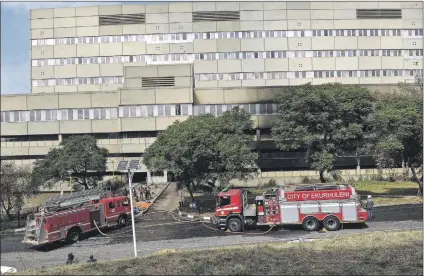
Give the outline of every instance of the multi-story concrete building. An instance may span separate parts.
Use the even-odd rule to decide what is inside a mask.
[[[272,102],[281,87],[306,83],[319,84],[330,82],[365,85],[382,91],[392,90],[399,81],[412,81],[415,75],[423,75],[423,5],[422,1],[376,2],[259,2],[181,2],[146,4],[134,4],[31,10],[30,21],[31,93],[26,95],[9,95],[1,97],[1,157],[25,164],[41,157],[68,135],[88,133],[96,135],[99,144],[110,151],[108,167],[111,171],[119,160],[141,156],[146,148],[154,141],[156,134],[177,120],[205,113],[219,114],[237,105],[250,112],[258,130],[256,140],[267,140],[272,119],[276,112],[276,107]],[[257,147],[261,152],[259,166],[263,169],[300,168],[305,167],[300,153],[283,153],[276,151],[268,143],[264,142]],[[356,166],[356,160],[343,160],[344,167]]]

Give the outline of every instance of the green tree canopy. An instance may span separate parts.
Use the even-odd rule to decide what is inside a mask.
[[[162,171],[166,170],[171,173],[191,191],[190,185],[197,183],[206,183],[213,187],[216,183],[227,184],[232,178],[245,179],[252,175],[250,168],[254,168],[257,155],[249,149],[248,142],[253,140],[253,135],[245,134],[251,131],[253,125],[249,114],[235,107],[232,111],[225,112],[222,116],[216,117],[209,115],[191,117],[182,122],[177,121],[159,134],[156,140],[144,153],[143,162],[149,170]]]
[[[422,161],[423,147],[423,88],[422,79],[417,79],[415,85],[410,85],[402,84],[399,91],[395,93],[382,95],[376,99],[376,109],[373,120],[373,127],[375,135],[373,145],[373,155],[379,168],[391,168],[396,167],[396,158],[402,158],[407,167],[411,169],[414,179],[418,184],[421,195],[423,191]],[[418,172],[422,176],[417,176]]]
[[[22,207],[23,207],[25,198],[30,196],[37,192],[39,187],[33,184],[36,184],[31,181],[31,169],[27,166],[16,166],[15,163],[7,162],[2,160],[1,163],[0,173],[1,177],[1,187],[0,200],[1,206],[6,213],[10,220],[12,216],[11,211],[16,209],[18,213],[18,222],[19,220],[19,214]]]
[[[98,147],[95,137],[88,135],[79,135],[69,137],[60,143],[59,147],[51,150],[44,159],[36,160],[33,172],[33,180],[37,182],[41,186],[50,186],[59,181],[65,181],[71,176],[72,182],[76,184],[75,188],[83,187],[87,189],[97,186],[97,181],[102,179],[103,175],[106,170],[106,166],[108,150],[104,148]]]
[[[277,96],[276,101],[278,106],[279,118],[273,122],[272,135],[277,147],[283,150],[295,150],[303,147],[307,149],[306,159],[312,169],[320,171],[320,181],[325,183],[324,172],[332,170],[335,156],[347,150],[351,150],[358,146],[363,139],[369,116],[373,109],[371,93],[365,88],[335,83],[333,84],[314,85],[308,84],[286,88]]]

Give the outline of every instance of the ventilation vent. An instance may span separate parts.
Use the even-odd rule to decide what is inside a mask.
[[[175,81],[174,77],[143,77],[142,80],[142,87],[154,87],[175,86]]]
[[[238,11],[207,11],[203,12],[193,12],[192,15],[192,21],[195,22],[216,21],[233,21],[240,20],[240,12]]]
[[[145,22],[145,14],[121,14],[119,15],[111,15],[99,16],[99,25],[118,25],[137,24],[144,24]]]
[[[356,12],[357,19],[401,19],[402,17],[402,10],[400,9],[357,9]]]

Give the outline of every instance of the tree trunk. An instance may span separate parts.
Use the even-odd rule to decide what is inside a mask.
[[[20,212],[20,208],[19,207],[17,211],[18,219],[18,228],[22,227],[21,226],[20,223],[20,214],[21,216]]]
[[[324,172],[325,171],[321,170],[319,171],[319,175],[321,183],[326,183],[326,179],[324,177]]]
[[[190,183],[191,182],[185,181],[185,185],[190,195],[192,203],[193,201],[194,203],[194,198]]]
[[[11,210],[6,209],[5,211],[7,216],[10,222],[12,219],[13,219],[11,213],[10,212]]]
[[[417,183],[419,187],[418,192],[418,196],[423,196],[423,176],[420,177],[422,178],[418,178],[416,174],[415,168],[411,165],[410,164],[411,171],[414,179]]]
[[[82,186],[86,187],[85,188],[85,190],[88,190],[89,189],[88,184],[84,181],[82,184]]]

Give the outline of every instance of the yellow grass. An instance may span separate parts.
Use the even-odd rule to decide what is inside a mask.
[[[275,243],[189,251],[162,250],[153,255],[142,258],[74,265],[23,271],[21,275],[253,275],[370,275],[423,275],[423,230],[419,231],[387,232],[378,232],[339,237],[334,239],[300,243]]]

